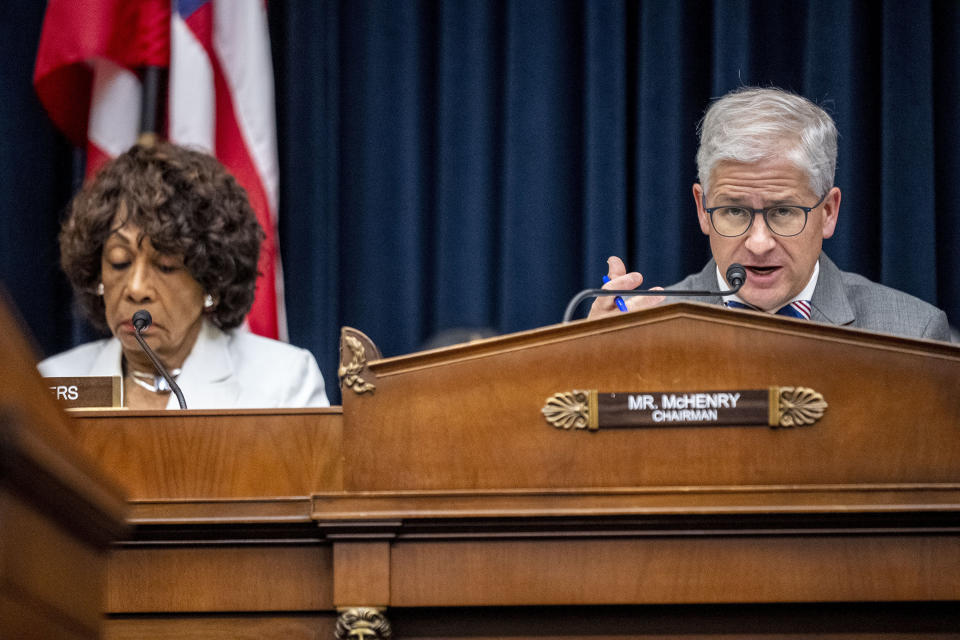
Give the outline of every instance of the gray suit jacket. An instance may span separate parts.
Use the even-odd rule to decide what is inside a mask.
[[[946,314],[941,310],[913,296],[871,281],[857,274],[841,271],[825,254],[821,253],[818,281],[811,302],[811,321],[899,335],[912,338],[923,338],[950,342],[951,336]],[[714,290],[717,285],[715,261],[711,259],[701,272],[689,276],[671,288],[695,290]],[[723,303],[720,297],[689,299],[719,304]]]

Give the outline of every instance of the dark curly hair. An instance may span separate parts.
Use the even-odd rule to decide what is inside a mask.
[[[217,303],[207,316],[220,329],[230,329],[240,325],[253,303],[263,233],[245,191],[216,159],[206,154],[164,142],[147,145],[136,145],[104,166],[74,199],[60,233],[61,265],[74,289],[78,304],[96,328],[107,331],[103,299],[95,292],[101,277],[101,257],[104,244],[109,235],[128,221],[139,227],[158,252],[181,256],[189,273]],[[114,220],[119,211],[127,212],[123,220]]]

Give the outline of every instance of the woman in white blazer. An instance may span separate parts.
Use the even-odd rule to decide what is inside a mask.
[[[313,355],[305,350],[251,334],[240,327],[253,302],[262,232],[243,189],[214,157],[167,143],[134,147],[106,165],[74,200],[60,235],[61,263],[75,291],[78,302],[94,326],[112,334],[109,338],[80,346],[39,363],[44,376],[123,375],[125,405],[131,408],[175,408],[180,405],[137,342],[131,317],[140,309],[150,312],[153,322],[141,334],[179,384],[189,408],[296,407],[328,405],[323,379]]]

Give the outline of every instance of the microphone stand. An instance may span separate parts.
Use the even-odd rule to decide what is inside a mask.
[[[735,263],[728,268],[727,275],[727,281],[733,285],[731,289],[727,291],[682,290],[612,290],[599,288],[585,289],[576,294],[568,304],[563,317],[563,323],[569,323],[579,303],[588,298],[606,296],[634,297],[639,296],[660,296],[705,297],[725,296],[736,294],[744,285],[746,278],[745,272],[740,264]]]
[[[147,344],[141,335],[141,331],[152,323],[152,320],[148,314],[144,318],[135,314],[134,321],[135,337],[141,347],[153,363],[156,369],[164,378],[176,396],[180,409],[188,409],[180,387],[173,379],[153,351]]]

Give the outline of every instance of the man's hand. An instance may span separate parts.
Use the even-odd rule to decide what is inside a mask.
[[[630,290],[638,288],[643,283],[643,276],[638,272],[627,273],[623,262],[619,257],[611,256],[608,260],[608,273],[609,281],[601,288],[609,290]],[[614,296],[603,296],[596,298],[591,306],[588,318],[593,319],[620,313],[616,305]],[[635,296],[623,298],[628,310],[632,311],[655,306],[664,300],[664,296]],[[658,286],[654,290],[663,288]]]

